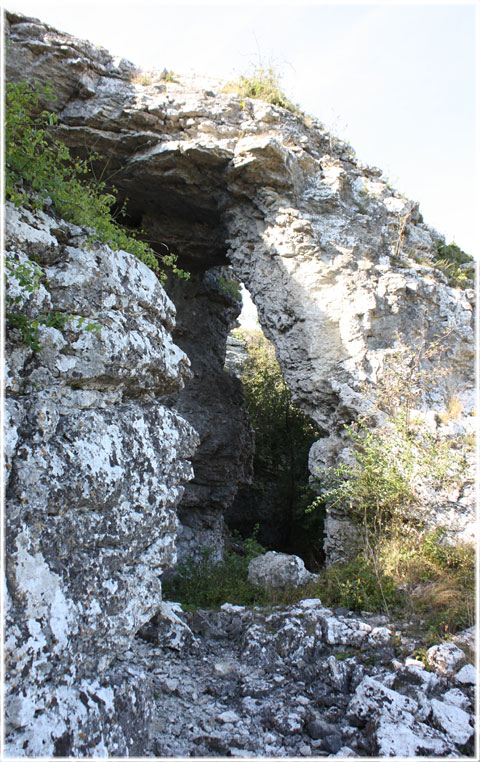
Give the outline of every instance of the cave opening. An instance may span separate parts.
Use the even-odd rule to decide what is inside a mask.
[[[229,247],[225,215],[230,203],[216,169],[209,168],[210,181],[201,189],[161,174],[145,183],[139,168],[117,177],[118,211],[125,205],[122,223],[151,245],[160,257],[170,251],[178,257],[178,266],[191,274],[186,281],[169,274],[165,287],[176,308],[176,326],[173,333],[175,343],[187,353],[191,363],[192,377],[182,392],[168,402],[200,433],[200,444],[193,461],[195,476],[187,486],[178,510],[181,525],[178,538],[179,559],[185,558],[203,547],[213,547],[219,559],[236,531],[246,540],[257,531],[257,539],[267,549],[299,555],[310,570],[317,571],[324,563],[323,544],[324,517],[321,510],[307,511],[317,495],[309,484],[308,458],[310,447],[322,434],[314,422],[294,404],[276,357],[274,347],[264,335],[255,306],[246,286],[229,263]],[[246,369],[235,363],[235,349],[242,353]]]
[[[310,483],[308,456],[310,448],[320,435],[320,431],[313,421],[294,404],[291,393],[283,377],[273,344],[267,339],[260,325],[256,308],[245,285],[241,282],[242,308],[235,327],[228,334],[225,367],[227,371],[236,375],[242,381],[248,418],[254,433],[253,471],[251,483],[240,485],[233,501],[226,509],[225,521],[230,531],[246,539],[254,536],[266,549],[295,554],[302,558],[310,570],[316,571],[324,565],[323,542],[324,515],[320,508],[309,510],[317,496]]]

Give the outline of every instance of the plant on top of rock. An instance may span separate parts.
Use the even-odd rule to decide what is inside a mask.
[[[472,287],[475,275],[475,266],[473,257],[469,255],[454,243],[447,245],[438,243],[436,246],[436,253],[434,257],[434,266],[439,269],[447,276],[450,285],[457,287]]]
[[[54,113],[41,109],[41,101],[56,99],[52,89],[37,82],[6,82],[5,91],[5,196],[17,206],[24,205],[39,209],[53,205],[57,213],[68,221],[91,229],[91,241],[101,241],[116,249],[122,249],[134,255],[155,272],[161,281],[166,277],[160,268],[158,260],[182,278],[189,276],[176,266],[176,257],[171,253],[159,257],[151,247],[113,219],[112,209],[116,202],[116,189],[106,189],[105,183],[85,178],[89,171],[87,162],[72,156],[68,148],[50,133],[58,121]]]
[[[241,96],[262,100],[276,106],[282,107],[294,113],[299,114],[301,113],[298,107],[290,101],[281,88],[280,77],[275,71],[273,67],[265,67],[261,65],[256,67],[252,73],[248,76],[241,75],[237,80],[227,83],[224,89],[225,92],[233,92],[237,93]]]

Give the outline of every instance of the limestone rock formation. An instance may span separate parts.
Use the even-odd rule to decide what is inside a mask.
[[[34,213],[7,205],[5,243],[9,296],[20,299],[14,309],[33,319],[40,314],[61,316],[57,326],[38,326],[40,351],[32,351],[17,327],[8,328],[6,343],[6,513],[7,627],[6,749],[11,754],[28,756],[133,753],[138,749],[138,735],[147,729],[151,696],[143,684],[127,685],[110,666],[117,655],[127,649],[137,630],[155,614],[161,602],[161,572],[176,562],[177,505],[193,472],[190,460],[198,440],[190,425],[158,399],[181,388],[190,374],[188,358],[171,340],[175,308],[152,272],[130,254],[103,246],[88,247],[88,231],[41,212]],[[20,287],[21,272],[39,270],[41,282],[32,292]],[[135,703],[143,709],[136,715]]]
[[[217,266],[230,264],[237,279],[246,285],[257,307],[262,328],[274,345],[286,380],[298,405],[315,420],[325,435],[311,451],[311,472],[336,464],[346,446],[344,426],[370,409],[375,386],[382,377],[385,358],[393,351],[399,338],[408,346],[441,339],[445,353],[443,382],[433,385],[424,408],[438,412],[444,409],[452,392],[461,396],[466,416],[471,413],[473,380],[473,289],[451,288],[445,275],[435,267],[436,246],[444,239],[424,222],[417,206],[390,187],[380,170],[360,163],[349,146],[330,135],[318,121],[297,115],[276,106],[223,91],[221,83],[195,78],[166,78],[161,74],[140,77],[133,65],[31,19],[10,15],[10,47],[6,67],[7,77],[14,79],[25,77],[54,82],[59,98],[54,107],[59,117],[58,135],[80,156],[94,148],[105,157],[96,167],[98,174],[108,167],[122,198],[128,197],[127,210],[130,225],[142,227],[161,253],[166,247],[179,255],[181,264],[200,276]],[[335,538],[348,530],[341,515],[332,516],[326,544],[332,557],[341,550]],[[458,531],[463,532],[471,520],[471,497],[466,498]],[[446,506],[455,510],[465,496],[460,494]]]
[[[311,471],[345,458],[344,425],[366,411],[398,335],[406,345],[442,338],[445,374],[423,402],[428,415],[442,413],[452,389],[461,399],[466,416],[472,410],[473,366],[473,289],[455,289],[435,266],[435,245],[443,239],[423,222],[418,207],[390,188],[379,170],[361,164],[348,146],[327,133],[320,123],[268,104],[223,92],[221,84],[197,78],[139,77],[136,66],[30,18],[7,13],[7,79],[51,82],[58,100],[44,104],[58,113],[57,135],[79,156],[98,151],[94,171],[114,177],[131,227],[143,229],[161,255],[168,248],[192,274],[189,284],[168,283],[172,302],[151,272],[127,253],[87,244],[89,232],[47,214],[8,207],[6,247],[10,294],[22,316],[56,315],[38,328],[39,351],[34,353],[18,327],[8,329],[6,345],[6,472],[7,626],[6,753],[17,756],[143,755],[151,732],[166,720],[154,715],[152,663],[136,664],[134,636],[161,608],[161,573],[175,563],[179,513],[183,522],[179,540],[186,552],[205,541],[222,547],[222,513],[250,472],[251,438],[239,383],[223,371],[226,338],[239,306],[222,279],[225,266],[248,287],[296,402],[316,421],[325,436],[311,449]],[[348,726],[323,729],[322,751],[333,755],[357,745],[358,752],[396,753],[392,716],[379,712],[372,734],[355,708],[372,695],[372,686],[355,666],[342,667],[329,652],[320,677],[302,670],[324,645],[386,646],[389,636],[384,629],[322,611],[310,615],[319,643],[302,629],[303,610],[321,608],[320,602],[274,617],[272,633],[254,613],[233,624],[242,635],[242,658],[248,660],[265,648],[272,665],[282,650],[295,669],[281,674],[314,686],[299,704],[319,707],[333,685],[341,696],[335,705],[340,714],[348,707],[363,734]],[[372,675],[383,685],[381,696],[400,702],[398,712],[408,749],[453,754],[470,739],[471,669],[463,673],[448,703],[439,694],[447,682],[425,680],[428,705],[403,673],[392,677],[390,667]],[[259,719],[265,753],[301,753],[302,729],[312,722],[311,739],[320,731],[318,710],[285,713],[274,701]],[[260,667],[241,696],[245,712],[257,718],[258,701],[273,686]],[[471,518],[471,500],[462,486],[446,502],[461,533]],[[205,728],[196,749],[224,753],[223,739]],[[17,276],[21,267],[42,273],[38,287],[26,294]],[[332,516],[327,547],[338,554],[342,516]],[[223,702],[216,719],[230,732],[240,714]],[[179,623],[171,616],[168,632],[159,627],[167,641]],[[183,492],[193,474],[190,458],[195,457],[195,481]],[[175,302],[180,317],[173,340]],[[224,663],[217,674],[235,676]],[[181,711],[195,702],[193,689]],[[241,755],[243,748],[230,744],[231,754]],[[434,508],[444,517],[444,500]]]
[[[218,559],[222,556],[226,532],[223,516],[235,497],[239,484],[249,483],[252,474],[253,434],[244,406],[243,388],[240,380],[224,371],[227,336],[239,313],[241,302],[227,288],[227,281],[221,268],[210,268],[206,273],[193,273],[188,281],[170,278],[167,289],[176,307],[177,320],[173,336],[175,342],[189,356],[193,376],[179,394],[169,400],[170,404],[193,425],[201,440],[193,459],[194,477],[187,487],[179,509],[180,526],[177,542],[179,557],[199,556],[203,547],[211,548]]]

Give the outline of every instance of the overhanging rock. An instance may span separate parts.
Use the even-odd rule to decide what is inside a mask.
[[[444,240],[424,222],[417,206],[391,188],[379,170],[360,163],[351,148],[328,133],[319,122],[268,104],[223,92],[221,84],[197,77],[183,78],[152,74],[140,76],[133,64],[111,58],[108,53],[30,19],[9,14],[10,48],[6,63],[8,79],[30,78],[53,82],[60,99],[54,104],[59,116],[58,134],[78,155],[97,150],[103,155],[94,168],[105,177],[112,176],[122,199],[127,198],[128,222],[143,229],[161,255],[167,248],[179,255],[180,263],[201,277],[212,268],[227,264],[250,291],[267,337],[273,341],[283,373],[297,404],[316,421],[325,436],[311,451],[312,471],[335,464],[344,447],[344,425],[370,409],[370,397],[382,375],[383,361],[399,338],[407,345],[443,339],[445,376],[441,384],[433,384],[427,406],[439,412],[452,389],[462,394],[465,413],[470,413],[473,382],[473,289],[451,288],[444,274],[435,268],[435,245]],[[196,459],[201,462],[203,441]],[[239,472],[237,483],[246,477]]]

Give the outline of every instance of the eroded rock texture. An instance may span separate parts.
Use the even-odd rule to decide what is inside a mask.
[[[227,335],[240,311],[241,303],[228,288],[228,283],[220,268],[212,268],[203,273],[193,273],[188,281],[172,277],[167,287],[176,307],[177,317],[173,338],[189,357],[193,376],[182,391],[170,400],[174,408],[193,425],[201,440],[193,459],[194,477],[187,487],[179,509],[180,526],[177,542],[179,556],[198,556],[204,547],[212,550],[216,557],[221,557],[225,542],[224,514],[234,499],[239,485],[250,482],[253,447],[253,434],[244,406],[243,387],[239,380],[224,370]]]
[[[325,435],[311,451],[311,471],[335,465],[346,447],[344,425],[370,409],[376,383],[381,379],[384,360],[399,339],[408,345],[442,339],[445,352],[444,366],[448,371],[441,383],[434,383],[424,407],[438,412],[445,408],[452,391],[462,398],[465,415],[471,413],[473,381],[473,289],[453,289],[434,264],[435,244],[443,239],[423,221],[417,206],[389,187],[380,170],[361,164],[350,147],[328,134],[319,122],[262,102],[223,92],[221,84],[196,77],[167,80],[160,75],[136,77],[135,66],[34,21],[11,15],[10,48],[6,64],[8,78],[29,77],[53,81],[60,97],[54,106],[59,116],[58,135],[79,155],[94,148],[104,156],[96,171],[108,168],[127,203],[130,224],[142,226],[161,254],[167,247],[179,255],[182,264],[200,277],[211,268],[230,263],[237,279],[245,283],[257,307],[262,328],[276,347],[278,358],[295,402],[315,420]],[[342,516],[332,517],[326,555],[342,553]],[[472,518],[470,497],[458,527],[463,533]],[[192,393],[198,397],[198,385],[192,385]]]
[[[129,254],[102,246],[89,247],[87,231],[45,214],[16,210],[7,204],[5,244],[10,297],[21,296],[14,309],[32,318],[45,313],[62,315],[61,328],[40,326],[38,340],[42,350],[34,353],[15,328],[8,329],[6,344],[6,531],[7,609],[6,642],[7,673],[6,714],[7,749],[10,754],[27,756],[136,753],[139,735],[147,730],[151,693],[145,685],[120,681],[111,664],[129,645],[136,631],[156,612],[161,600],[161,574],[176,561],[175,539],[178,523],[176,508],[193,473],[190,459],[198,438],[189,424],[157,399],[181,388],[190,374],[188,358],[171,340],[175,308],[151,271]],[[41,272],[41,286],[31,293],[19,287],[19,266]]]
[[[149,270],[125,253],[86,246],[87,232],[49,216],[10,209],[6,245],[12,264],[37,262],[42,271],[42,286],[17,307],[25,316],[56,311],[68,319],[39,330],[40,352],[34,354],[14,331],[7,335],[7,585],[8,589],[6,726],[7,753],[18,756],[142,754],[151,714],[152,691],[147,674],[126,671],[111,663],[159,608],[161,571],[174,563],[178,504],[184,523],[183,544],[222,543],[222,513],[240,483],[248,480],[251,443],[238,384],[224,374],[225,340],[237,307],[223,288],[218,268],[230,265],[235,278],[248,287],[296,402],[317,422],[324,435],[311,451],[311,470],[337,463],[345,449],[344,426],[367,409],[387,356],[399,337],[408,345],[444,337],[446,373],[423,402],[433,413],[444,410],[451,389],[461,398],[466,415],[471,411],[473,348],[473,291],[454,289],[434,266],[434,245],[441,237],[424,223],[417,207],[389,187],[379,170],[360,164],[349,147],[326,132],[321,124],[267,104],[222,91],[222,84],[189,77],[168,82],[164,77],[136,78],[136,66],[31,19],[7,13],[7,78],[51,82],[59,100],[47,105],[59,113],[58,136],[78,155],[100,152],[95,173],[114,178],[132,227],[142,227],[160,255],[168,248],[193,275],[189,283],[169,286],[180,316],[175,340],[190,355],[194,378],[183,391],[181,381],[190,375],[188,357],[172,342],[173,305]],[[459,489],[447,504],[459,534],[465,530],[472,515],[470,497]],[[342,517],[331,517],[326,547],[332,558],[342,552]],[[201,442],[194,481],[181,502],[197,437],[185,418],[199,430]],[[433,701],[429,711],[437,725],[448,724],[448,710]],[[434,743],[428,753],[456,753],[456,746]],[[21,295],[12,277],[12,296]]]

